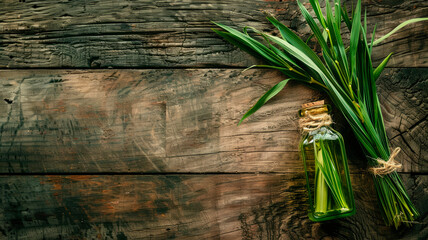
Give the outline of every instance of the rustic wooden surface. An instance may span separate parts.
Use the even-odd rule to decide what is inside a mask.
[[[0,31],[2,47],[0,51],[0,66],[15,68],[29,67],[38,68],[65,67],[74,68],[111,67],[129,68],[138,67],[189,67],[248,66],[254,64],[255,60],[221,40],[209,29],[215,26],[210,21],[216,21],[242,28],[247,25],[266,31],[274,29],[263,16],[262,9],[271,12],[287,25],[307,38],[311,33],[299,11],[295,1],[255,0],[250,3],[244,0],[212,1],[140,1],[114,1],[110,0],[94,1],[63,1],[47,0],[33,1],[27,0],[13,1],[7,0],[0,3]],[[396,57],[392,59],[389,66],[400,67],[428,66],[428,57],[426,40],[427,24],[418,23],[404,29],[374,49],[374,59],[377,63],[393,49]],[[378,36],[384,35],[405,20],[416,17],[427,17],[428,2],[424,0],[405,1],[401,0],[365,1],[370,30],[376,23]],[[346,1],[351,6],[352,1]]]
[[[425,224],[417,224],[411,229],[404,228],[394,232],[388,227],[384,226],[376,205],[372,204],[376,201],[371,176],[352,173],[352,179],[358,211],[353,217],[322,223],[312,223],[302,209],[308,207],[303,174],[247,174],[186,175],[110,176],[103,175],[39,176],[16,176],[0,178],[0,199],[3,207],[0,212],[2,223],[0,230],[0,236],[16,239],[51,239],[152,239],[334,239],[426,239],[428,232]],[[422,211],[427,212],[428,195],[424,192],[427,188],[427,176],[402,174],[404,183],[418,208]],[[427,217],[426,213],[422,220],[426,223]]]
[[[238,128],[237,123],[246,110],[267,90],[282,79],[281,74],[271,70],[254,70],[241,73],[242,69],[157,69],[151,70],[0,70],[0,77],[6,83],[0,91],[0,99],[9,99],[0,103],[0,151],[2,155],[0,162],[0,171],[4,173],[117,172],[301,172],[302,168],[297,149],[300,134],[297,125],[297,112],[302,104],[323,96],[299,84],[289,84],[284,91]],[[428,69],[388,69],[379,81],[382,104],[386,110],[384,114],[386,126],[394,147],[402,147],[403,172],[428,172],[427,158],[426,93],[424,89],[428,75]],[[365,164],[356,165],[356,171],[364,171]],[[344,127],[338,116],[339,127]]]
[[[400,31],[375,49],[374,58],[376,62],[393,50],[395,54],[382,77],[378,81],[378,89],[388,136],[393,147],[401,147],[400,160],[404,165],[400,171],[406,188],[422,216],[411,228],[394,229],[384,226],[379,214],[371,177],[367,174],[365,160],[354,137],[339,113],[334,112],[335,127],[345,135],[358,214],[351,217],[322,223],[313,223],[306,217],[307,207],[302,165],[296,149],[299,138],[296,113],[302,103],[323,98],[322,94],[295,83],[288,83],[287,88],[241,126],[235,126],[242,115],[269,88],[283,78],[276,71],[257,69],[242,73],[243,68],[258,61],[224,42],[210,30],[212,20],[239,27],[250,25],[266,31],[272,30],[260,10],[270,10],[282,21],[305,37],[309,37],[309,30],[294,1],[181,1],[20,1],[0,1],[0,166],[0,239],[407,239],[428,239],[428,193],[427,115],[428,49],[427,42],[428,24],[418,23]],[[421,0],[402,1],[384,0],[380,1],[364,1],[370,29],[377,22],[378,36],[384,34],[406,19],[427,16],[428,2]]]

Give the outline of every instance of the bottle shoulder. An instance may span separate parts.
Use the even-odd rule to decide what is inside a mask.
[[[315,140],[315,142],[320,140],[339,141],[343,140],[343,138],[341,134],[329,126],[324,126],[316,130],[307,132],[302,135],[301,142],[304,145],[308,144],[312,144]]]

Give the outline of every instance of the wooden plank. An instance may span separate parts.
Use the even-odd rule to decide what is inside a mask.
[[[1,99],[8,99],[1,104],[1,168],[3,172],[124,172],[227,171],[292,171],[296,167],[301,168],[296,149],[286,143],[297,141],[296,112],[301,103],[320,95],[297,84],[289,85],[289,101],[281,103],[277,101],[263,111],[242,129],[235,126],[239,118],[259,95],[280,79],[280,75],[272,71],[255,71],[240,75],[241,70],[123,70],[93,71],[29,70],[25,71],[2,71],[3,87],[1,91]],[[266,118],[281,111],[286,115]],[[261,168],[260,158],[266,159],[265,167]],[[298,164],[285,161],[279,159],[297,160]],[[264,142],[255,147],[254,141]],[[212,161],[213,157],[221,161]]]
[[[0,70],[0,98],[5,100],[0,103],[0,172],[27,172],[31,173],[56,172],[250,172],[301,172],[302,168],[297,149],[300,134],[297,125],[297,112],[302,103],[322,98],[321,94],[302,85],[291,83],[277,96],[240,126],[236,126],[240,118],[259,97],[283,77],[274,70],[253,70],[242,73],[236,69],[189,69],[163,70],[148,70]],[[392,140],[392,147],[402,147],[403,151],[398,157],[404,164],[403,172],[427,172],[426,136],[427,97],[424,88],[428,74],[427,69],[388,69],[379,82],[382,103],[385,107],[384,113],[388,134]],[[349,155],[357,161],[350,160],[352,172],[366,171],[365,161],[358,147],[348,147]],[[348,146],[359,146],[340,114],[336,112],[334,116],[336,126],[344,135]]]
[[[158,83],[153,75],[156,71],[148,71],[142,76],[142,71],[64,71],[27,71],[23,72],[9,71],[1,73],[3,80],[2,99],[10,99],[10,104],[5,101],[1,104],[1,146],[2,171],[10,172],[57,171],[99,172],[104,171],[134,171],[140,169],[147,171],[158,171],[165,156],[165,103],[159,100],[160,91],[154,91],[153,84]]]
[[[413,228],[402,228],[397,232],[385,226],[380,216],[370,175],[352,175],[352,179],[357,209],[356,215],[347,218],[320,223],[311,222],[307,216],[307,198],[302,174],[289,174],[285,175],[267,174],[256,175],[248,174],[231,174],[227,175],[166,175],[93,176],[89,175],[53,176],[0,176],[0,238],[11,239],[32,239],[36,236],[41,239],[226,239],[402,239],[426,239],[428,235],[427,219],[428,209],[426,203],[428,199],[427,175],[403,175],[404,183],[421,214],[422,218],[414,224]]]
[[[88,2],[84,0],[74,1],[1,1],[0,6],[0,68],[57,68],[61,67],[80,68],[114,67],[127,68],[154,67],[196,67],[231,66],[244,67],[257,63],[255,59],[237,50],[214,34],[210,28],[214,27],[210,20],[216,21],[241,28],[247,25],[269,32],[273,30],[273,26],[269,24],[261,10],[265,10],[274,14],[283,22],[305,38],[309,37],[310,31],[299,11],[295,1],[250,1],[237,0],[208,2],[194,0],[181,2],[140,0],[136,1],[117,1],[109,0]],[[428,25],[423,23],[417,23],[402,30],[374,49],[373,59],[377,64],[392,50],[395,54],[388,65],[392,67],[428,67],[428,47],[426,40]],[[407,19],[427,16],[428,3],[424,0],[396,1],[397,0],[370,1],[366,0],[363,7],[367,10],[369,33],[377,23],[377,36],[382,36]],[[350,0],[346,4],[352,5]]]
[[[428,77],[426,74],[426,69],[403,69],[399,71],[387,71],[378,81],[378,90],[380,97],[380,101],[383,108],[383,114],[386,128],[392,147],[400,147],[402,150],[399,156],[403,164],[402,171],[409,172],[428,172],[428,118],[428,93],[427,89]]]

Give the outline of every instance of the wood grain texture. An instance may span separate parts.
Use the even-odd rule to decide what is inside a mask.
[[[216,175],[118,176],[73,175],[69,176],[22,176],[0,177],[0,238],[5,239],[174,239],[332,239],[426,239],[428,235],[427,219],[428,213],[427,176],[403,174],[404,184],[409,190],[412,199],[421,212],[422,218],[411,228],[401,228],[397,231],[385,227],[376,206],[376,201],[371,179],[369,175],[352,175],[357,209],[356,215],[347,218],[320,223],[311,222],[307,217],[307,198],[302,174],[263,174],[259,175],[245,174],[220,175]]]
[[[239,28],[248,25],[276,34],[260,10],[270,11],[305,40],[311,34],[294,1],[261,0],[251,1],[238,0],[218,1],[192,0],[185,1],[111,0],[100,1],[0,0],[0,130],[0,239],[232,239],[403,239],[428,239],[428,206],[427,97],[428,68],[414,68],[428,66],[427,24],[419,23],[408,26],[374,49],[375,65],[391,51],[395,53],[388,66],[401,68],[387,69],[378,84],[387,133],[393,146],[403,148],[398,158],[403,164],[401,171],[404,185],[422,216],[411,228],[401,228],[397,231],[385,226],[380,216],[371,177],[366,173],[366,162],[351,131],[339,113],[334,111],[335,128],[345,135],[357,211],[355,216],[323,223],[312,223],[307,216],[307,199],[302,165],[297,150],[299,136],[296,113],[302,103],[324,98],[322,94],[298,84],[292,83],[240,127],[236,126],[240,118],[263,93],[284,78],[275,71],[257,69],[242,73],[242,68],[254,64],[257,60],[231,46],[211,31],[210,19]],[[428,2],[423,0],[366,0],[362,2],[367,10],[369,32],[377,24],[377,37],[386,34],[401,22],[414,17],[427,17]],[[85,70],[80,68],[115,68],[119,69]],[[317,48],[312,40],[310,46]],[[152,68],[140,70],[130,68]]]
[[[243,0],[219,1],[151,1],[147,0],[131,1],[114,1],[110,0],[96,1],[33,1],[1,1],[0,6],[0,68],[87,68],[108,67],[129,68],[152,67],[197,67],[228,66],[243,67],[252,65],[258,61],[220,39],[210,28],[214,27],[211,20],[241,28],[248,25],[270,33],[273,28],[264,17],[262,10],[272,12],[281,21],[306,38],[310,36],[310,31],[299,11],[295,1],[264,1],[260,0],[248,2]],[[418,23],[405,28],[374,49],[373,60],[377,63],[391,52],[396,52],[388,66],[401,67],[428,67],[428,47],[426,40],[428,24]],[[371,1],[366,0],[363,7],[367,10],[369,33],[377,23],[377,36],[382,36],[407,19],[418,17],[427,17],[428,3],[424,0],[399,1],[395,0]],[[346,1],[349,6],[352,1]]]
[[[242,73],[235,69],[189,69],[163,70],[148,70],[0,70],[1,86],[0,97],[5,100],[0,103],[0,171],[4,173],[67,172],[71,173],[90,172],[302,172],[302,166],[297,150],[299,136],[297,121],[297,112],[302,103],[322,98],[321,94],[299,84],[290,83],[282,92],[240,126],[235,126],[242,115],[267,90],[283,78],[277,71],[263,70],[253,70]],[[425,89],[428,77],[428,70],[389,69],[379,81],[379,85],[388,135],[392,140],[392,147],[401,146],[404,152],[398,156],[404,165],[403,172],[419,172],[426,173],[428,169],[426,147],[427,130],[426,125],[427,106]],[[344,133],[351,159],[351,171],[356,172],[366,171],[365,161],[352,134],[339,113],[335,113],[336,128]]]
[[[400,71],[389,71],[378,80],[378,89],[383,110],[383,115],[387,132],[391,143],[391,147],[399,147],[403,150],[399,157],[403,162],[407,162],[403,166],[403,171],[428,173],[428,124],[427,120],[428,114],[428,78],[425,74],[425,69],[403,69]]]

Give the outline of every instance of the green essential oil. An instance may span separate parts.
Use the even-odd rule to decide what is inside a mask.
[[[324,221],[353,215],[355,212],[355,207],[344,143],[341,134],[334,130],[328,125],[321,125],[317,129],[305,131],[300,142],[300,149],[305,169],[309,199],[309,218],[313,221]],[[329,105],[324,105],[308,108],[304,108],[299,111],[300,117],[314,116],[328,113],[329,109]]]

